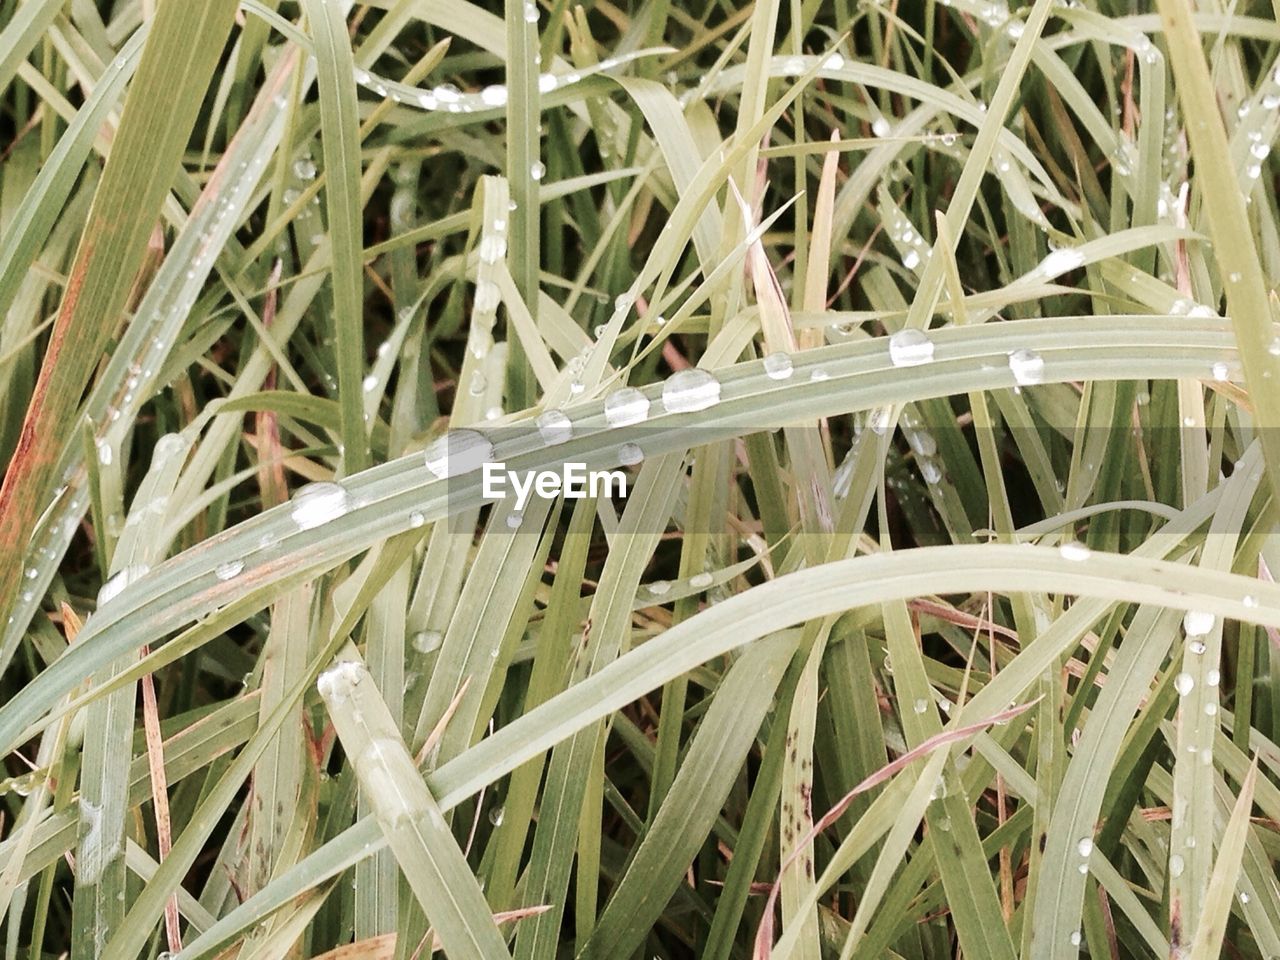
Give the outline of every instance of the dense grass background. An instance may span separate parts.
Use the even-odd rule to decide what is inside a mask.
[[[0,757],[0,933],[5,957],[282,957],[749,958],[1280,957],[1280,544],[1275,535],[1280,477],[1280,220],[1270,148],[1280,129],[1280,30],[1273,5],[1189,2],[769,2],[376,0],[0,0]],[[475,465],[487,456],[527,469],[573,460],[630,472],[627,498],[484,506]]]

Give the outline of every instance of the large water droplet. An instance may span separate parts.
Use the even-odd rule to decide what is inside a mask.
[[[1077,850],[1080,856],[1087,858],[1092,854],[1094,844],[1092,838],[1088,837],[1082,837],[1077,844]]]
[[[891,363],[896,367],[914,366],[929,363],[934,358],[935,345],[923,331],[912,327],[895,332],[889,339],[889,351]]]
[[[698,368],[690,368],[673,373],[664,383],[662,391],[662,401],[666,410],[671,413],[679,413],[699,411],[715,405],[720,401],[721,386],[718,380],[708,371]]]
[[[541,438],[546,445],[555,445],[563,443],[571,439],[573,432],[572,421],[562,410],[550,409],[538,416],[535,422]]]
[[[483,89],[480,94],[481,101],[486,105],[492,107],[501,107],[506,105],[508,100],[508,90],[504,85],[498,84],[488,86]]]
[[[604,410],[606,421],[611,427],[619,427],[641,422],[647,419],[650,407],[650,400],[638,389],[631,387],[624,387],[614,391],[605,399]]]
[[[1171,877],[1176,878],[1181,876],[1185,868],[1185,863],[1183,859],[1180,855],[1175,854],[1170,857],[1169,864],[1169,872]]]
[[[430,444],[423,453],[427,469],[435,476],[443,479],[477,470],[494,458],[493,444],[485,435],[473,429],[460,428],[450,430]]]
[[[714,581],[713,575],[709,572],[705,571],[694,575],[690,578],[689,583],[690,587],[696,590],[702,590],[712,585]]]
[[[542,180],[546,172],[546,168],[544,163],[540,161],[535,161],[531,166],[529,171],[531,179],[538,181]]]
[[[150,568],[144,564],[125,566],[103,583],[97,594],[97,607],[100,609],[111,600],[120,594],[126,587],[135,582],[147,573]]]
[[[1180,696],[1186,696],[1190,694],[1194,687],[1194,679],[1189,673],[1181,672],[1175,677],[1174,684],[1175,689]]]
[[[1044,377],[1045,362],[1039,354],[1031,350],[1021,349],[1010,354],[1008,360],[1009,367],[1018,385],[1028,385],[1037,384],[1043,381]]]
[[[1183,619],[1183,626],[1185,633],[1188,637],[1207,635],[1216,625],[1216,616],[1212,612],[1204,611],[1187,611]]]
[[[350,496],[342,485],[332,482],[316,482],[305,485],[294,493],[291,499],[290,516],[301,530],[311,529],[332,521],[346,514],[350,508]]]
[[[793,361],[788,353],[782,352],[775,352],[766,356],[763,361],[763,368],[769,379],[779,381],[789,379],[794,373]]]

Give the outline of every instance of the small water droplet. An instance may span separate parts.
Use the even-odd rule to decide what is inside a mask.
[[[721,387],[720,382],[709,371],[699,368],[689,368],[674,373],[664,381],[661,397],[664,407],[669,413],[680,413],[700,411],[716,405],[720,401]]]
[[[1087,560],[1091,557],[1091,551],[1089,547],[1077,540],[1074,540],[1060,545],[1059,550],[1060,556],[1064,559],[1074,562],[1079,562]]]
[[[1206,651],[1207,647],[1204,641],[1197,639],[1189,642],[1187,646],[1188,652],[1197,656],[1203,655]]]
[[[641,463],[644,459],[644,454],[641,448],[636,443],[623,443],[619,449],[618,458],[621,465],[628,466],[633,466]]]
[[[666,580],[657,580],[650,583],[647,587],[648,592],[654,596],[662,596],[669,592],[672,584]]]
[[[296,161],[293,168],[296,177],[301,180],[311,180],[315,178],[316,174],[316,167],[313,161],[308,157],[303,157]]]
[[[705,571],[694,575],[690,578],[689,583],[690,587],[696,590],[702,590],[712,585],[715,579],[712,574]]]
[[[571,439],[573,432],[572,421],[562,410],[552,409],[544,412],[536,418],[535,423],[541,438],[545,444],[549,446],[563,443]]]
[[[338,483],[330,482],[316,482],[307,484],[296,491],[291,498],[290,516],[300,529],[307,530],[330,522],[346,514],[350,508],[350,497],[345,488]]]
[[[763,365],[764,370],[769,379],[779,381],[789,379],[794,373],[793,361],[788,353],[782,352],[776,352],[768,355],[764,358]]]
[[[1216,669],[1211,669],[1206,673],[1205,680],[1206,686],[1212,688],[1217,687],[1220,681],[1220,671]]]
[[[906,367],[927,364],[934,359],[935,346],[932,340],[920,329],[908,328],[893,333],[889,339],[889,352],[891,363],[896,367]]]
[[[1227,363],[1223,361],[1215,361],[1210,369],[1214,380],[1219,382],[1226,381],[1229,375],[1229,368]]]
[[[481,102],[487,106],[492,107],[502,107],[506,105],[508,101],[508,91],[505,85],[498,84],[487,86],[481,90],[480,95]]]
[[[443,635],[440,631],[432,630],[423,630],[414,634],[411,640],[411,644],[417,653],[426,654],[434,651],[442,645]]]
[[[1176,878],[1181,876],[1185,868],[1185,862],[1179,854],[1175,854],[1170,857],[1169,864],[1169,872],[1171,877]]]
[[[1190,694],[1194,687],[1194,679],[1189,673],[1181,672],[1175,678],[1174,685],[1175,689],[1179,695],[1184,697]]]
[[[1034,351],[1026,349],[1021,349],[1009,354],[1008,364],[1017,384],[1025,386],[1041,383],[1044,378],[1045,363],[1042,357]]]
[[[1052,278],[1079,267],[1085,263],[1085,255],[1075,248],[1062,248],[1051,252],[1040,262],[1038,273],[1048,278]]]
[[[460,428],[450,430],[429,445],[424,452],[425,466],[435,476],[442,479],[477,470],[494,458],[493,444],[485,435],[473,429]]]
[[[99,589],[97,596],[97,607],[100,609],[117,596],[127,587],[141,578],[151,569],[146,564],[138,564],[124,567],[106,580]]]
[[[873,120],[872,131],[876,137],[883,138],[890,136],[892,132],[892,128],[890,123],[885,117],[881,116]]]
[[[529,171],[531,179],[535,181],[541,181],[545,175],[546,171],[545,163],[536,160],[531,166]]]
[[[531,0],[527,0],[523,8],[524,20],[528,23],[537,23],[539,19],[539,11],[535,3]]]
[[[620,427],[645,421],[649,415],[650,401],[638,388],[624,387],[614,391],[605,399],[604,410],[606,421],[610,427]]]
[[[215,569],[215,575],[219,581],[228,581],[233,579],[239,575],[245,569],[245,564],[243,560],[233,559],[218,565]]]
[[[316,683],[317,689],[323,699],[328,703],[335,704],[345,702],[351,695],[356,687],[362,682],[367,670],[363,664],[357,661],[340,661],[320,674]]]
[[[421,528],[425,523],[425,515],[419,511],[415,511],[410,514],[409,518],[410,528]]]
[[[927,712],[928,706],[928,701],[923,698],[917,698],[913,704],[913,710],[915,714],[922,715]]]

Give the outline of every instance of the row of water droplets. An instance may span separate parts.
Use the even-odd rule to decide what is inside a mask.
[[[1262,82],[1253,98],[1243,101],[1237,109],[1238,126],[1234,134],[1232,147],[1238,159],[1238,176],[1241,181],[1248,201],[1253,185],[1262,178],[1263,166],[1271,151],[1271,146],[1280,124],[1280,64],[1277,64]]]
[[[426,111],[464,114],[504,108],[508,104],[509,90],[504,84],[487,85],[477,92],[466,92],[451,82],[441,83],[430,89],[423,89],[391,81],[362,68],[355,68],[354,77],[357,84],[381,97]],[[641,50],[605,59],[590,67],[559,73],[541,73],[538,78],[538,90],[544,95],[579,83],[588,77],[615,69],[631,61],[654,54],[659,51]],[[526,3],[526,20],[537,23],[538,11],[534,3]],[[541,65],[541,55],[535,55],[535,63]]]

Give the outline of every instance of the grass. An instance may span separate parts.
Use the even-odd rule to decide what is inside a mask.
[[[5,958],[296,957],[738,960],[1280,956],[1280,558],[1275,533],[1280,485],[1280,209],[1269,149],[1280,130],[1280,25],[1260,1],[1219,12],[1190,4],[815,3],[293,2],[0,0],[0,642],[0,937]],[[480,461],[523,472],[571,462],[627,471],[626,497],[485,502]]]

